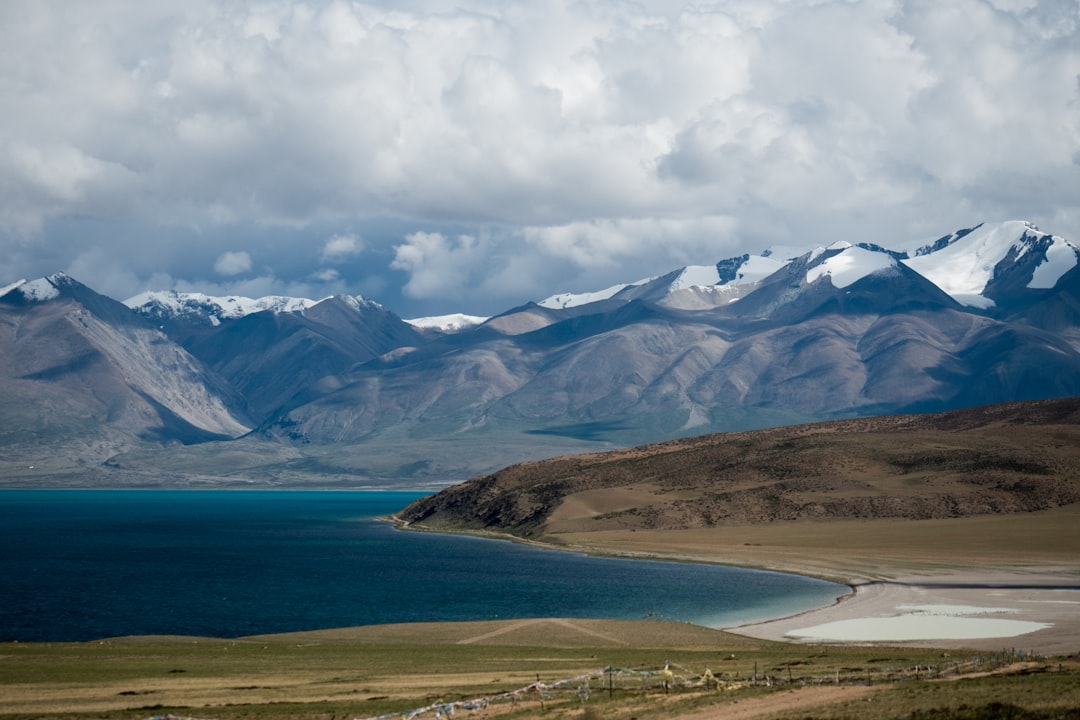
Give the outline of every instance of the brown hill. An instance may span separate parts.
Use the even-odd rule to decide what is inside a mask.
[[[864,518],[928,519],[1031,512],[1080,502],[1080,398],[1062,400],[1005,404],[930,415],[887,416],[704,436],[600,454],[582,455],[521,464],[457,485],[413,504],[398,515],[403,523],[426,528],[506,532],[529,538],[556,532],[687,528],[768,523],[776,521]]]

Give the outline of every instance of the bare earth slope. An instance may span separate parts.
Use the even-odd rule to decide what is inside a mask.
[[[522,464],[458,485],[415,503],[399,515],[401,522],[427,528],[493,531],[534,538],[563,533],[630,530],[668,530],[765,524],[786,521],[819,521],[866,519],[928,520],[1044,511],[1080,502],[1080,398],[1040,402],[1013,403],[932,415],[878,417],[699,437],[607,453],[569,457]]]

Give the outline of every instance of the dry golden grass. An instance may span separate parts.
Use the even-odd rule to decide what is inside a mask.
[[[556,545],[599,552],[653,556],[783,570],[844,580],[854,577],[888,577],[907,572],[932,570],[1021,567],[1034,568],[1074,568],[1080,573],[1080,503],[1042,512],[947,519],[913,520],[836,520],[828,522],[802,521],[669,530],[563,531],[542,536],[542,540]]]
[[[227,720],[250,718],[285,720],[372,717],[525,688],[539,678],[548,683],[613,666],[652,675],[624,675],[609,697],[603,672],[593,676],[589,694],[581,695],[582,681],[541,700],[532,691],[474,713],[458,709],[457,717],[481,717],[628,720],[633,717],[699,719],[714,717],[859,717],[860,701],[871,694],[882,707],[864,717],[907,717],[906,710],[959,702],[986,703],[1007,697],[1028,707],[1080,707],[1080,666],[1073,660],[1030,661],[1008,675],[987,675],[979,670],[996,667],[993,660],[959,652],[945,662],[938,651],[909,648],[821,648],[772,643],[659,622],[535,621],[532,630],[542,630],[549,644],[537,646],[535,633],[513,621],[319,632],[237,640],[156,638],[81,644],[0,646],[0,718],[11,720],[33,718],[127,720],[170,714]],[[668,692],[658,683],[658,672],[668,660],[680,679],[709,667],[724,681],[722,688],[676,685]],[[928,668],[972,678],[958,682],[925,677]],[[602,643],[591,647],[563,647],[559,643],[577,643],[583,633]],[[909,669],[921,666],[924,676],[913,678]],[[471,641],[498,636],[501,644]],[[418,635],[441,640],[418,644]]]

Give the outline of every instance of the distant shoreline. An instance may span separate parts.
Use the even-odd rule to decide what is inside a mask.
[[[1057,555],[1048,558],[1035,552],[1024,558],[989,557],[982,563],[961,563],[946,544],[928,558],[921,556],[906,565],[901,559],[887,563],[868,558],[848,557],[844,563],[805,562],[794,556],[780,563],[771,545],[744,543],[736,557],[717,550],[723,544],[702,542],[708,531],[697,532],[698,545],[688,542],[680,548],[674,540],[691,534],[669,530],[665,540],[664,531],[625,533],[567,533],[565,538],[528,539],[498,532],[419,527],[394,515],[385,519],[401,530],[505,539],[541,548],[623,558],[711,564],[798,575],[847,585],[852,591],[839,596],[832,604],[766,620],[722,629],[740,635],[790,643],[888,645],[996,650],[1006,647],[1022,647],[1047,655],[1075,653],[1080,646],[1080,566]],[[895,625],[919,626],[948,637],[896,638]],[[799,635],[805,630],[818,628],[825,633],[856,633],[844,639]],[[1076,507],[1046,515],[1059,522],[1071,523]],[[1054,536],[1053,525],[1044,517],[1047,536]],[[1005,521],[1024,522],[1032,518],[1006,516]],[[865,572],[876,565],[877,573]]]

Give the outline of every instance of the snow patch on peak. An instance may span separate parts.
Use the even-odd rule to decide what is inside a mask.
[[[44,302],[59,297],[60,293],[52,280],[58,276],[50,276],[50,278],[41,278],[23,283],[18,286],[19,290],[27,300],[38,302]]]
[[[715,285],[720,282],[719,271],[715,265],[708,266],[688,266],[684,268],[670,286],[669,290],[672,292],[693,287],[706,287]]]
[[[283,312],[295,312],[304,310],[314,305],[315,301],[303,298],[295,298],[283,296],[268,296],[256,299],[239,296],[214,297],[199,293],[189,293],[173,291],[152,291],[139,294],[123,301],[129,308],[147,314],[163,314],[177,317],[205,315],[211,324],[216,325],[223,319],[236,319],[251,314],[264,311]]]
[[[608,299],[628,287],[640,285],[650,281],[652,278],[632,283],[616,285],[600,291],[584,293],[564,293],[553,295],[537,303],[541,307],[552,309],[563,309],[580,306],[599,301]]]
[[[356,311],[371,307],[381,307],[376,303],[361,296],[344,295],[339,295],[335,297]],[[296,306],[292,306],[288,309],[275,311],[281,312],[300,311],[319,303],[306,300],[302,301],[308,304],[302,307]]]
[[[264,311],[279,312],[295,312],[302,311],[316,304],[316,301],[304,298],[296,298],[284,296],[267,296],[257,299],[235,296],[231,296],[224,298],[206,298],[212,302],[217,302],[229,313],[227,317],[241,317],[251,314]]]
[[[740,285],[757,282],[771,275],[786,265],[790,260],[777,258],[773,255],[749,256],[739,267],[733,279],[723,285]]]
[[[1080,249],[1068,241],[1056,236],[1051,236],[1051,243],[1047,250],[1045,259],[1037,266],[1027,287],[1034,289],[1049,289],[1055,287],[1057,283],[1063,276],[1077,265],[1080,254]]]
[[[423,317],[406,320],[404,321],[415,327],[423,329],[433,329],[445,332],[456,332],[480,325],[490,318],[456,313],[442,316]]]
[[[983,294],[989,282],[993,279],[996,266],[1013,251],[1017,260],[1031,249],[1032,242],[1047,236],[1027,221],[1009,221],[992,225],[981,225],[969,231],[962,231],[950,236],[947,243],[939,241],[932,246],[925,246],[916,252],[916,256],[903,261],[906,265],[926,278],[963,305],[984,309],[994,307],[995,302]],[[1045,283],[1052,277],[1056,283],[1068,259],[1064,251],[1057,251],[1053,263],[1039,275],[1038,282]]]
[[[896,261],[888,254],[849,245],[836,254],[826,258],[821,262],[807,271],[806,283],[812,283],[823,276],[828,276],[835,287],[844,288],[870,275],[896,266]]]

